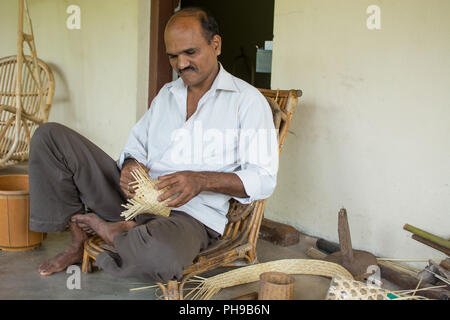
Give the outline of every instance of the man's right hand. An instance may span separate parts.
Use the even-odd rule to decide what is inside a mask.
[[[121,172],[120,177],[120,186],[127,198],[132,198],[136,195],[135,194],[134,188],[128,184],[136,180],[131,176],[131,171],[139,167],[140,166],[146,171],[144,172],[148,172],[149,170],[145,165],[132,158],[129,158],[124,161]]]

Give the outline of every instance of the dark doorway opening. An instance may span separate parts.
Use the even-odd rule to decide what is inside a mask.
[[[225,69],[229,72],[238,77],[259,88],[263,88],[270,89],[271,73],[261,72],[257,72],[256,64],[257,56],[257,48],[264,48],[266,41],[273,41],[274,0],[180,0],[181,8],[193,6],[207,9],[214,17],[217,21],[219,25],[220,34],[222,38],[222,53],[219,59]]]
[[[258,73],[256,62],[257,48],[264,48],[266,41],[273,41],[274,0],[152,0],[151,5],[150,50],[149,85],[148,106],[164,84],[173,80],[174,76],[166,54],[164,42],[164,28],[169,18],[177,9],[192,6],[202,7],[210,11],[217,21],[219,25],[222,38],[222,53],[219,60],[227,71],[259,88],[270,89],[271,73],[266,70]]]

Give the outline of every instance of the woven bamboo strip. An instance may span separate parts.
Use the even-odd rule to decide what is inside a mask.
[[[231,235],[232,238],[236,237],[237,234],[239,230],[239,227],[241,223],[241,221],[237,221],[234,225],[233,227],[233,231]]]
[[[450,249],[450,241],[435,235],[423,230],[408,224],[405,224],[403,228],[408,231],[423,238],[441,246],[447,249]]]
[[[142,213],[150,213],[169,217],[171,209],[164,205],[174,197],[172,197],[162,202],[157,200],[158,196],[171,188],[168,187],[156,191],[155,185],[160,181],[152,180],[140,165],[135,169],[131,173],[135,181],[130,184],[135,190],[135,195],[133,199],[128,199],[128,203],[124,206],[127,210],[121,214],[127,221]]]
[[[2,104],[8,105],[12,105],[12,100],[14,99],[15,95],[14,89],[10,88],[10,87],[14,82],[13,78],[15,73],[15,64],[13,64],[9,63],[7,71],[8,73],[5,80],[6,84],[6,88],[3,90],[13,93],[13,95],[6,97],[5,102]],[[2,114],[2,121],[6,121],[8,116],[7,114]]]
[[[48,66],[37,58],[36,47],[34,41],[34,34],[26,0],[19,0],[19,10],[17,46],[17,55],[0,59],[0,109],[1,113],[0,122],[0,168],[28,159],[29,145],[31,137],[39,124],[47,121],[54,93],[54,77]],[[25,48],[29,50],[30,56],[25,55]]]
[[[211,277],[203,281],[191,292],[186,297],[193,293],[192,299],[201,299],[208,300],[215,294],[224,288],[252,282],[258,281],[261,273],[265,272],[274,271],[283,272],[289,274],[303,274],[329,277],[340,276],[344,278],[353,279],[352,275],[340,265],[324,261],[304,259],[286,259],[282,260],[273,261],[240,268]]]
[[[428,300],[427,298],[420,296],[415,296],[414,294],[422,289],[418,289],[409,291],[390,291],[377,286],[341,277],[342,276],[335,276],[332,280],[325,300]],[[431,289],[428,288],[424,290]]]

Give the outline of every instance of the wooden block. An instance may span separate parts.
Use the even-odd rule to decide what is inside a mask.
[[[321,238],[317,240],[316,245],[318,249],[326,252],[330,254],[336,252],[340,251],[340,245],[330,241],[328,241]]]
[[[440,264],[440,266],[450,271],[450,258],[446,258],[446,259],[441,261]]]
[[[261,225],[259,236],[260,239],[266,240],[280,246],[288,246],[297,244],[299,241],[300,232],[293,227],[288,225],[277,222],[264,218]]]

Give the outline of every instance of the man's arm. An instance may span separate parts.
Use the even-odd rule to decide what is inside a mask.
[[[180,194],[174,199],[168,202],[165,206],[174,207],[179,207],[183,205],[203,191],[208,191],[225,194],[237,197],[244,198],[248,197],[241,179],[235,173],[208,172],[204,171],[200,172],[190,171],[182,171],[167,175],[157,178],[162,181],[156,185],[156,190],[161,189],[171,184],[171,189],[167,191],[158,198],[159,201],[164,201],[169,198],[178,193]]]
[[[139,162],[143,164],[147,164],[148,152],[148,131],[150,123],[157,100],[158,96],[153,99],[151,106],[136,124],[132,128],[126,143],[117,161],[117,166],[121,170],[125,160],[129,158],[135,159]]]

